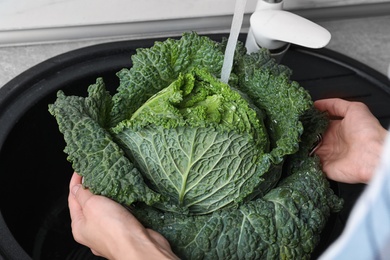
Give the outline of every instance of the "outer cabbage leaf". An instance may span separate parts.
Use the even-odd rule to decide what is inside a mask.
[[[296,153],[299,148],[300,137],[303,132],[302,124],[300,118],[313,104],[310,94],[296,82],[289,79],[291,71],[284,66],[276,64],[274,60],[269,58],[269,51],[262,48],[259,52],[249,55],[237,57],[236,65],[233,70],[238,76],[238,84],[237,88],[248,95],[258,107],[264,110],[268,117],[267,126],[269,130],[271,145],[272,149],[271,154],[275,164],[283,161],[286,155]]]
[[[119,202],[124,203],[129,205],[136,201],[142,201],[148,204],[152,204],[160,200],[161,196],[148,188],[137,168],[125,157],[124,153],[112,139],[110,135],[103,127],[107,122],[106,117],[111,107],[111,98],[105,88],[102,79],[97,79],[97,83],[89,87],[89,97],[85,98],[73,96],[65,96],[63,92],[59,92],[55,103],[49,106],[49,111],[56,119],[60,130],[64,135],[67,145],[64,151],[68,154],[68,160],[72,162],[73,169],[84,177],[84,185],[90,189],[93,193],[104,195],[113,198]]]

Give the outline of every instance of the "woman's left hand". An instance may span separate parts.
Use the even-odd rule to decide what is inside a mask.
[[[94,254],[109,259],[179,259],[172,251],[168,242],[162,235],[150,229],[145,228],[126,208],[106,197],[92,194],[88,189],[84,189],[81,183],[81,177],[76,173],[74,173],[70,182],[68,201],[72,223],[72,232],[75,240],[80,243],[90,248]]]

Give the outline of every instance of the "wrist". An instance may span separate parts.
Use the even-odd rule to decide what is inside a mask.
[[[116,236],[115,238],[112,242],[110,247],[110,255],[109,259],[112,260],[117,260],[138,259],[142,259],[140,255],[139,254],[139,250],[135,247],[139,241],[134,241],[134,237],[133,237],[128,229],[120,229],[115,232]]]
[[[385,128],[380,127],[378,130],[378,135],[372,140],[370,140],[365,143],[370,145],[363,150],[364,155],[363,164],[360,170],[361,183],[369,183],[372,178],[381,159],[382,155],[383,148],[388,132]],[[359,165],[359,162],[356,163]]]
[[[177,258],[170,249],[163,248],[160,244],[156,242],[154,238],[150,236],[146,229],[133,229],[125,228],[117,232],[117,236],[115,242],[115,246],[111,247],[111,256],[110,260],[126,260],[130,259],[132,260],[137,259],[142,260],[147,258],[150,259],[177,259]]]

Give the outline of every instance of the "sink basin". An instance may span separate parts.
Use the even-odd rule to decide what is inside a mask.
[[[118,82],[115,73],[124,67],[131,67],[131,57],[137,47],[151,47],[156,39],[106,43],[84,48],[59,55],[33,67],[16,77],[0,89],[0,182],[2,186],[0,190],[0,255],[8,259],[98,259],[90,251],[74,242],[71,235],[69,214],[67,206],[68,183],[73,172],[63,150],[65,144],[54,119],[47,111],[48,104],[54,102],[57,90],[63,89],[67,95],[73,94],[85,96],[87,87],[95,82],[96,77],[103,77],[109,90],[114,92]],[[292,46],[281,62],[293,70],[293,78],[308,90],[314,99],[337,97],[365,102],[386,128],[390,122],[390,84],[385,76],[358,62],[328,49],[313,50]],[[324,236],[316,254],[320,253],[341,233],[352,206],[364,186],[337,184],[337,189],[341,197],[345,199],[346,205],[343,211],[332,219],[324,232]],[[210,35],[212,39],[219,40],[228,35]],[[241,40],[245,40],[245,35],[241,35]]]

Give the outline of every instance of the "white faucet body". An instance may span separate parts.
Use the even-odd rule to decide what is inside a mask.
[[[290,12],[282,10],[283,8],[283,1],[276,3],[269,3],[263,0],[259,0],[255,10],[250,19],[250,27],[246,42],[246,46],[248,53],[254,52],[258,51],[261,47],[266,48],[277,53],[286,51],[290,43],[310,48],[321,48],[326,46],[329,42],[331,38],[331,34],[324,28],[311,21]]]

